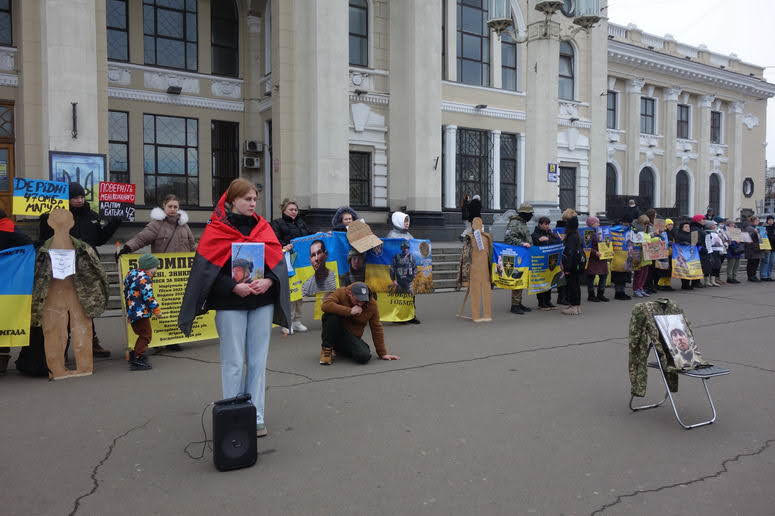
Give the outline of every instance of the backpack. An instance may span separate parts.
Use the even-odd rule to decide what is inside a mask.
[[[19,355],[15,363],[18,371],[24,375],[36,377],[48,377],[49,371],[46,361],[43,332],[41,327],[33,327],[30,328],[30,336],[29,345],[21,348]]]

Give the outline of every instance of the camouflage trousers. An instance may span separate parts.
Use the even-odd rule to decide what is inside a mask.
[[[522,302],[524,290],[512,290],[511,296],[511,300],[512,306],[522,304]]]

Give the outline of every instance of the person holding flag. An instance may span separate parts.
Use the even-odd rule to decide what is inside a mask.
[[[281,245],[268,222],[255,213],[258,191],[252,183],[242,178],[234,179],[218,202],[201,237],[185,292],[178,320],[179,327],[186,336],[190,336],[195,317],[211,309],[217,310],[215,320],[220,342],[221,376],[224,399],[248,393],[256,409],[256,428],[258,438],[267,435],[264,417],[264,402],[266,367],[272,322],[288,329],[291,320],[289,285],[286,265]],[[232,277],[232,243],[264,243],[265,251],[264,278],[247,283],[235,281]]]

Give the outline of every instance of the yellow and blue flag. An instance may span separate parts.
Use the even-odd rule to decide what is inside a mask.
[[[33,245],[28,245],[6,249],[0,252],[0,268],[4,273],[4,281],[0,282],[0,347],[10,347],[27,346],[29,342],[29,337],[34,276],[35,251]]]

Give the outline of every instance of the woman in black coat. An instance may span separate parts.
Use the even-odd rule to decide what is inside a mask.
[[[562,259],[563,267],[567,283],[567,295],[569,306],[561,312],[566,315],[580,315],[581,289],[580,284],[582,275],[584,274],[585,262],[583,245],[578,230],[579,223],[577,216],[573,216],[566,221],[564,247]]]

